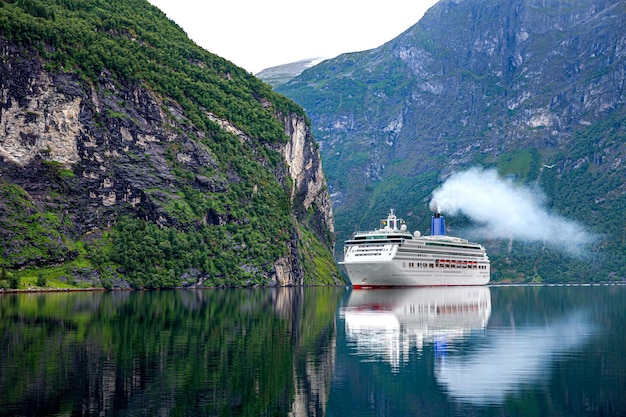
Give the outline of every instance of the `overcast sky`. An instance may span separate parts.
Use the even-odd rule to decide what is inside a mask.
[[[205,49],[225,58],[255,74],[266,68],[310,58],[331,58],[341,53],[359,51],[375,48],[392,39],[417,22],[437,0],[319,0],[315,1],[273,0],[149,0],[186,31],[187,35]]]

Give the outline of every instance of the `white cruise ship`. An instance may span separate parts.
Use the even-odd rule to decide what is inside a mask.
[[[404,221],[396,217],[392,208],[387,218],[382,220],[382,228],[371,231],[358,232],[350,239],[345,242],[343,262],[338,262],[349,278],[354,288],[406,286],[429,286],[486,285],[490,279],[490,261],[483,246],[458,237],[446,236],[444,217],[436,213],[432,219],[431,236],[421,236],[418,231],[412,234],[408,231]]]

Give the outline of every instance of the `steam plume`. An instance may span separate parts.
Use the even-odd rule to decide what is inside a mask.
[[[476,167],[467,171],[454,174],[446,180],[444,184],[434,191],[430,206],[431,210],[451,215],[462,213],[479,225],[471,232],[479,237],[517,239],[528,242],[542,242],[575,255],[581,254],[583,246],[595,240],[594,236],[586,231],[584,227],[575,222],[554,214],[550,214],[545,207],[545,196],[541,191],[517,185],[509,180],[499,177],[495,170],[483,170]]]

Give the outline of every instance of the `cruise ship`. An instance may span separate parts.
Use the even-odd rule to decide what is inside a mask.
[[[344,251],[344,260],[338,263],[346,274],[354,288],[409,286],[437,286],[486,285],[490,279],[490,261],[483,246],[458,237],[446,236],[445,218],[438,213],[433,214],[431,225],[431,236],[422,236],[418,230],[411,235],[403,219],[397,218],[392,208],[387,218],[381,221],[381,228],[371,231],[358,232],[350,239],[345,242]]]

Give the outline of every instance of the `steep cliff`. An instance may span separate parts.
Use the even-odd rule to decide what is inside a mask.
[[[442,0],[427,12],[423,19],[400,36],[373,50],[339,56],[307,70],[276,90],[290,96],[306,109],[320,145],[333,198],[338,239],[344,240],[354,229],[376,224],[379,216],[393,206],[418,228],[428,229],[430,193],[450,174],[472,166],[497,167],[501,174],[545,191],[548,208],[587,225],[603,238],[590,251],[595,257],[595,262],[564,258],[559,254],[520,242],[488,242],[496,279],[528,280],[552,275],[553,279],[618,279],[626,276],[623,215],[626,205],[624,160],[626,53],[626,2],[620,0],[560,2],[555,0]],[[464,218],[453,219],[454,224],[463,224]]]
[[[0,235],[5,244],[0,252],[0,266],[30,276],[37,274],[78,285],[151,287],[185,285],[285,285],[337,282],[338,276],[330,250],[334,242],[332,210],[318,150],[303,110],[242,70],[194,45],[175,24],[147,2],[130,0],[109,5],[94,1],[73,2],[61,1],[0,2]]]

